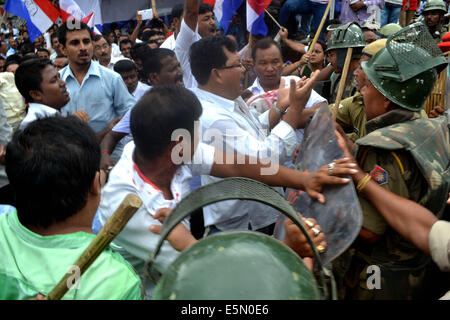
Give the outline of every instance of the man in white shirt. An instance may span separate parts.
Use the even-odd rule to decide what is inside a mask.
[[[298,94],[298,101],[291,102],[290,108],[285,111],[290,101],[280,101],[278,108],[273,108],[261,115],[252,112],[240,96],[242,89],[240,81],[245,73],[237,52],[236,44],[229,38],[222,36],[215,36],[202,39],[191,46],[190,62],[192,71],[199,85],[193,90],[201,102],[203,109],[201,120],[203,132],[213,129],[220,137],[204,138],[202,142],[213,143],[222,150],[234,150],[239,154],[248,155],[260,158],[270,158],[272,163],[282,164],[292,158],[297,141],[295,131],[302,126],[302,117],[303,109],[310,95],[310,90],[316,74],[307,81],[308,85],[294,91]],[[204,212],[205,227],[209,226],[211,230],[248,229],[249,225],[254,230],[270,227],[266,230],[269,234],[280,213],[275,210],[266,206],[247,201],[226,201],[203,208]],[[202,186],[218,180],[209,176],[202,176]]]
[[[143,69],[144,75],[152,86],[174,84],[183,86],[183,74],[179,63],[173,51],[162,48],[158,48],[150,51],[143,61]],[[106,170],[116,163],[116,159],[111,158],[112,153],[118,143],[123,138],[128,135],[127,142],[131,141],[130,121],[130,108],[123,117],[104,138],[101,142],[101,148],[102,152],[101,161],[101,168]]]
[[[61,114],[61,108],[69,102],[70,98],[64,81],[61,79],[59,74],[48,59],[35,58],[26,61],[21,64],[17,70],[15,76],[15,82],[18,89],[22,96],[29,102],[29,106],[27,114],[18,129],[22,130],[31,122],[39,118],[49,117]],[[88,117],[83,111],[73,114],[88,123]]]
[[[160,47],[161,48],[166,48],[171,50],[175,50],[175,45],[177,36],[180,31],[181,26],[181,22],[183,18],[183,12],[184,6],[181,2],[181,4],[177,4],[173,7],[171,12],[172,18],[172,22],[175,26],[175,30],[174,33],[165,40]]]
[[[93,39],[94,45],[94,58],[103,66],[111,70],[115,69],[114,68],[114,64],[123,57],[114,57],[114,58],[111,56],[112,48],[111,44],[107,41],[105,37],[101,35],[95,35]]]
[[[138,80],[138,71],[136,65],[133,61],[126,59],[128,60],[121,60],[117,62],[114,66],[114,71],[120,74],[128,89],[129,93],[133,95],[137,102],[146,92],[148,92],[152,87],[143,83]]]
[[[283,77],[284,81],[285,87],[288,88],[292,79],[297,83],[301,79],[296,76],[289,76],[281,77],[283,62],[281,51],[277,43],[270,38],[265,38],[258,41],[253,48],[252,56],[254,63],[254,70],[257,77],[253,84],[248,88],[255,96],[270,91],[279,89],[281,80]],[[317,106],[321,103],[327,103],[326,99],[313,90],[312,89],[310,97],[305,107],[305,109]],[[296,130],[297,138],[297,143],[300,144],[303,138],[304,130],[302,129]]]
[[[189,51],[192,44],[200,39],[217,33],[213,10],[208,4],[201,4],[199,7],[199,0],[185,0],[184,12],[183,19],[181,23],[180,31],[177,37],[175,47],[175,51],[177,58],[181,65],[183,72],[183,80],[185,88],[193,88],[197,87],[197,82],[192,74],[189,59]]]
[[[152,295],[155,283],[179,254],[166,241],[153,265],[152,279],[146,277],[145,262],[155,250],[159,237],[148,230],[151,225],[160,225],[159,220],[152,218],[160,208],[174,208],[179,201],[190,192],[189,181],[194,175],[211,174],[219,177],[240,176],[257,179],[270,185],[279,185],[294,186],[305,190],[316,199],[323,201],[323,196],[319,193],[324,183],[347,183],[348,179],[329,176],[326,169],[308,174],[281,167],[277,174],[264,176],[260,171],[267,166],[260,163],[251,164],[247,157],[245,164],[238,164],[237,157],[228,162],[224,154],[210,146],[199,142],[196,124],[202,112],[201,104],[192,92],[180,86],[156,86],[136,104],[131,113],[131,130],[135,141],[128,143],[120,160],[111,172],[107,183],[102,192],[98,215],[99,221],[102,226],[118,207],[125,196],[130,193],[136,194],[142,199],[143,203],[114,241],[121,247],[120,251],[141,276],[148,298]],[[347,166],[338,166],[337,172],[343,174],[351,172]]]

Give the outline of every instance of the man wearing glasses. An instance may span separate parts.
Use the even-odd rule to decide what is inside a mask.
[[[292,158],[297,141],[295,130],[303,126],[302,111],[309,98],[316,74],[301,88],[295,88],[295,98],[291,104],[288,98],[279,99],[278,109],[273,108],[262,114],[258,114],[248,108],[241,96],[243,89],[241,83],[245,70],[241,64],[235,43],[230,39],[224,36],[215,36],[202,39],[192,45],[190,55],[190,63],[194,77],[198,83],[198,88],[192,89],[201,102],[203,110],[200,120],[203,135],[199,137],[205,143],[213,145],[223,152],[240,154],[267,160],[269,157],[272,163],[282,164]],[[234,229],[245,230],[250,229],[272,234],[274,225],[280,213],[270,207],[249,201],[232,200],[214,204],[203,208],[205,227],[209,227],[210,233]],[[201,176],[202,186],[219,180],[210,176]],[[282,194],[282,188],[275,188]],[[290,103],[290,108],[285,111]]]

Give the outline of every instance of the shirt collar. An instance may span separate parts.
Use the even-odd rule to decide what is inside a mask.
[[[84,79],[83,80],[88,78],[91,74],[95,76],[100,77],[100,67],[99,63],[91,59],[91,63],[87,73]],[[69,76],[75,79],[76,79],[70,67],[70,62],[66,67],[61,70],[61,76],[62,80],[66,81]]]
[[[217,95],[199,88],[196,88],[196,92],[200,100],[208,101],[214,103],[217,107],[221,107],[230,112],[233,112],[237,103],[240,103],[239,99],[243,99],[240,97],[235,100],[230,100]]]
[[[36,111],[41,110],[39,111],[43,111],[46,114],[51,115],[56,114],[60,114],[60,111],[56,110],[58,109],[55,109],[43,104],[37,103],[31,102],[33,103],[29,103],[29,109]]]
[[[256,78],[253,84],[247,89],[249,90],[254,94],[260,94],[265,92],[261,85],[260,86],[259,80],[260,79]]]

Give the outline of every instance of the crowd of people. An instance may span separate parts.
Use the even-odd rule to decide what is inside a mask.
[[[244,177],[264,182],[284,197],[286,188],[305,191],[313,201],[326,202],[322,189],[328,185],[352,185],[357,193],[363,221],[357,237],[343,253],[326,266],[334,276],[339,299],[438,299],[449,291],[450,251],[450,146],[446,88],[439,91],[442,99],[428,99],[447,76],[447,3],[441,0],[430,0],[421,6],[411,1],[341,1],[339,19],[327,20],[312,48],[312,41],[329,1],[301,0],[274,1],[269,10],[283,27],[278,28],[268,16],[269,36],[247,33],[237,13],[227,35],[217,23],[212,6],[196,0],[186,0],[172,9],[169,27],[158,16],[146,22],[138,12],[131,28],[112,28],[97,34],[83,22],[54,24],[45,35],[30,42],[26,23],[15,29],[11,21],[0,29],[0,285],[0,299],[29,299],[48,295],[111,217],[127,194],[137,194],[144,202],[116,238],[67,293],[63,299],[150,299],[166,271],[182,252],[213,235],[234,230],[249,230],[272,236],[281,212],[268,205],[246,200],[226,200],[201,208],[172,231],[149,271],[146,262],[156,249],[163,221],[183,198],[200,188],[230,177]],[[309,173],[295,170],[296,159],[311,119],[322,106],[328,108],[336,126],[335,136],[344,156]],[[313,248],[297,226],[287,218],[283,243],[294,251],[312,272],[317,271]],[[327,236],[315,219],[301,217],[305,228],[319,254],[327,250]],[[381,287],[368,287],[371,266],[380,267]],[[420,7],[421,17],[413,16]]]

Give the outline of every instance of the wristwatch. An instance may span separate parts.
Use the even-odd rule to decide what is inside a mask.
[[[281,111],[277,106],[277,102],[275,102],[273,106],[273,108],[277,113],[278,115],[282,116],[286,114],[288,112],[286,111]]]

